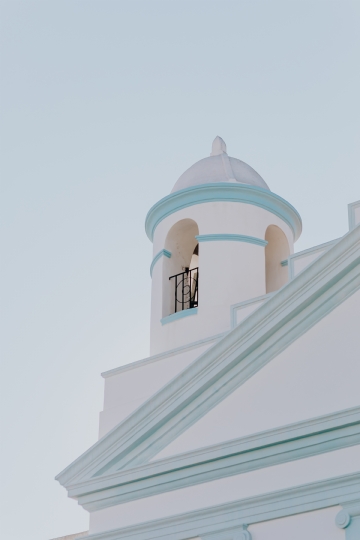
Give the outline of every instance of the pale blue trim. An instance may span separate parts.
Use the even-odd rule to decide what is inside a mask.
[[[219,479],[324,453],[360,444],[360,406],[272,429],[218,444],[187,452],[156,461],[128,470],[121,470],[109,476],[97,477],[70,487],[68,494],[70,498],[77,498],[80,505],[90,512],[138,499]]]
[[[60,483],[67,486],[91,477],[114,472],[121,467],[134,467],[150,460],[166,446],[277,356],[287,347],[353,294],[360,289],[359,257],[360,241],[360,227],[348,233],[334,246],[280,290],[235,328],[202,354],[172,380],[115,427],[57,476]]]
[[[360,225],[360,220],[357,224],[355,218],[355,209],[360,207],[360,200],[349,204],[348,207],[348,213],[349,229],[350,231],[354,229],[356,226]]]
[[[355,517],[351,517],[351,520],[349,525],[345,530],[345,534],[346,540],[359,540],[360,536],[360,516],[358,515]]]
[[[188,309],[185,309],[181,311],[172,314],[168,316],[161,319],[161,324],[164,325],[188,316],[196,315],[198,311],[198,308],[192,308]]]
[[[289,226],[293,233],[295,242],[301,234],[302,226],[301,217],[294,207],[282,198],[266,189],[250,185],[233,183],[212,183],[210,184],[204,184],[183,189],[171,194],[157,202],[149,211],[146,217],[145,224],[146,233],[151,241],[153,240],[154,231],[160,222],[168,216],[184,208],[195,205],[210,202],[217,202],[222,201],[240,203],[251,204],[267,210],[280,218]]]
[[[207,338],[202,339],[161,353],[120,366],[102,373],[100,374],[104,378],[108,378],[130,370],[138,368],[164,359],[169,358],[178,354],[186,353],[187,351],[201,347],[206,344],[219,341],[227,332],[224,332]]]
[[[345,534],[346,540],[360,540],[360,500],[351,500],[353,501],[346,502],[341,505],[344,508],[335,516],[335,523],[339,529],[345,529]]]
[[[161,251],[157,253],[157,254],[153,259],[153,260],[150,266],[150,274],[151,278],[152,276],[153,269],[157,261],[163,256],[168,257],[166,258],[171,258],[171,252],[165,249],[162,249]]]
[[[189,538],[199,537],[207,540],[219,538],[236,539],[235,533],[242,529],[244,525],[252,525],[258,523],[327,508],[340,505],[348,505],[353,501],[358,503],[360,496],[360,472],[350,474],[300,485],[201,509],[172,516],[153,520],[134,525],[93,534],[89,536],[87,540],[157,540],[161,539],[182,540]],[[228,532],[226,536],[222,536],[224,532]]]
[[[199,235],[195,237],[199,242],[225,241],[234,241],[254,244],[260,246],[265,247],[268,243],[267,241],[254,237],[250,236],[234,234],[209,234],[205,235]]]

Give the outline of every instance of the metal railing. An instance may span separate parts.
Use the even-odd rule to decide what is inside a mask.
[[[193,308],[198,306],[198,285],[199,273],[198,268],[188,269],[190,268],[185,268],[185,272],[180,273],[169,277],[169,280],[174,279],[175,291],[175,313],[187,309]]]

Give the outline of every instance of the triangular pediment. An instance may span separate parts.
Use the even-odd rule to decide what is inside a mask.
[[[346,235],[332,248],[273,296],[246,319],[190,365],[56,477],[66,487],[94,478],[108,477],[119,471],[133,468],[148,463],[199,422],[238,391],[238,389],[262,370],[274,359],[280,356],[296,341],[336,308],[342,304],[360,288],[360,227]]]
[[[359,348],[360,289],[291,344],[275,358],[196,422],[155,456],[152,462],[229,441],[305,420],[312,417],[330,413],[355,406],[358,401],[360,371],[359,356],[353,353]],[[346,388],[346,392],[338,391],[342,388]],[[339,369],[339,359],[341,359],[341,369]]]

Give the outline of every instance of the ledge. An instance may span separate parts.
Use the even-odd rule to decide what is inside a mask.
[[[196,315],[198,311],[198,308],[189,308],[191,309],[186,309],[175,313],[161,319],[161,324],[164,325],[172,322],[179,319],[193,315]]]

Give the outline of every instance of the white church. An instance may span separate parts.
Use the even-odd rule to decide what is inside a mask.
[[[197,162],[181,175],[170,192],[147,212],[146,233],[153,244],[150,357],[103,373],[105,384],[104,409],[100,414],[99,440],[56,478],[90,515],[88,540],[360,540],[360,201],[349,204],[349,230],[343,237],[294,254],[294,244],[301,234],[302,221],[294,206],[270,190],[259,174],[244,162],[228,156],[224,141],[216,136],[210,156]]]

